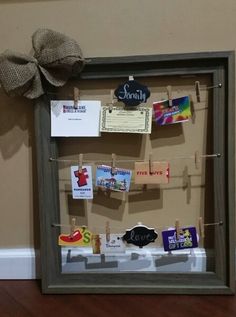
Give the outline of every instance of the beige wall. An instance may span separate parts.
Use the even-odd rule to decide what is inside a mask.
[[[7,48],[27,54],[31,49],[31,35],[38,27],[47,27],[64,33],[79,41],[85,57],[96,56],[111,56],[153,54],[224,50],[234,50],[236,45],[235,31],[236,27],[236,0],[169,0],[124,0],[73,0],[49,1],[0,0],[0,53]],[[37,243],[38,229],[36,183],[35,175],[33,107],[32,103],[20,98],[10,99],[0,92],[0,174],[1,178],[0,187],[0,248],[29,247]]]

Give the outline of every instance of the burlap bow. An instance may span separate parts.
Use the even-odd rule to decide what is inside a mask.
[[[64,85],[70,77],[74,76],[80,73],[85,63],[80,47],[75,40],[72,39],[63,34],[47,29],[39,29],[32,35],[32,42],[34,50],[34,57],[12,52],[8,50],[0,55],[0,81],[1,85],[7,94],[11,96],[22,95],[31,99],[35,99],[44,94],[41,77],[43,75],[50,84],[58,87]]]

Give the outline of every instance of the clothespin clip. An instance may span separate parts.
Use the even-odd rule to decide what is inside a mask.
[[[106,233],[106,241],[109,242],[110,240],[110,225],[108,220],[106,223],[105,231]]]
[[[76,218],[74,217],[71,218],[71,223],[70,227],[71,231],[70,235],[73,236],[74,233],[76,228]]]
[[[199,151],[195,151],[195,165],[196,169],[199,169],[200,165],[200,155]]]
[[[109,105],[109,113],[113,112],[112,111],[112,109],[114,105],[114,90],[110,90],[110,94],[111,102]]]
[[[112,157],[111,170],[111,174],[114,175],[115,174],[116,164],[116,154],[114,153],[112,153]]]
[[[183,188],[185,189],[187,188],[189,183],[189,179],[188,166],[185,166],[183,172]]]
[[[180,232],[180,224],[178,219],[176,219],[175,224],[176,236],[176,240],[179,240]]]
[[[151,152],[149,155],[149,174],[153,174],[153,157]]]
[[[76,87],[74,87],[74,108],[78,109],[76,108],[78,108],[79,94],[79,89]]]
[[[134,79],[134,78],[131,74],[129,77],[129,81],[135,80]]]
[[[196,94],[197,102],[200,102],[201,101],[200,90],[200,82],[199,81],[195,81],[195,88]]]
[[[83,154],[81,154],[83,153],[79,154],[79,172],[82,173],[83,165]]]
[[[199,217],[199,233],[200,237],[204,238],[205,236],[204,225],[202,217]]]
[[[168,100],[169,104],[169,107],[172,107],[173,103],[172,105],[172,88],[170,85],[166,87],[167,91]]]

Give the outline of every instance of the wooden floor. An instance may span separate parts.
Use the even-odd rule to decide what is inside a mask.
[[[32,316],[49,317],[69,317],[73,316],[80,317],[94,317],[98,316],[105,317],[145,317],[143,316],[156,317],[180,317],[223,317],[228,316],[232,317],[236,316],[236,296],[202,296],[146,295],[41,295],[40,288],[38,281],[0,281],[0,317],[27,317]]]

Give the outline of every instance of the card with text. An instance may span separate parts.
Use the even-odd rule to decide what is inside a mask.
[[[170,171],[168,162],[152,162],[152,171],[150,170],[150,166],[149,162],[135,162],[135,167],[134,174],[135,184],[167,184],[169,181],[169,175]]]
[[[98,167],[97,165],[96,176],[96,186],[104,188],[115,191],[126,192],[128,192],[130,187],[131,177],[132,173],[131,170],[119,168],[115,168],[112,174],[112,168],[109,166],[103,165],[99,165]]]
[[[169,100],[165,100],[156,102],[153,103],[153,107],[155,120],[158,125],[165,125],[188,121],[191,116],[190,101],[189,96],[185,96],[180,98],[172,99],[172,106],[169,106]]]
[[[78,166],[71,166],[71,175],[72,193],[73,199],[93,199],[93,194],[92,175],[92,170],[91,166],[82,166],[82,170],[79,170]]]
[[[104,254],[109,253],[125,253],[125,248],[126,246],[122,238],[123,234],[110,234],[109,237],[109,241],[107,240],[106,235],[107,234],[100,234],[100,252]]]
[[[51,136],[56,137],[96,137],[100,136],[100,120],[101,102],[93,100],[79,101],[77,107],[74,106],[74,100],[51,100]]]
[[[124,109],[119,107],[115,107],[109,108],[107,105],[102,107],[101,117],[100,132],[131,133],[151,134],[152,116],[152,111],[151,107],[141,107],[137,109],[129,110]]]
[[[194,227],[185,227],[187,228],[183,228],[180,230],[179,239],[177,239],[176,233],[176,229],[163,231],[162,234],[164,249],[166,251],[171,251],[185,249],[194,248],[198,247],[197,235],[196,228]]]

